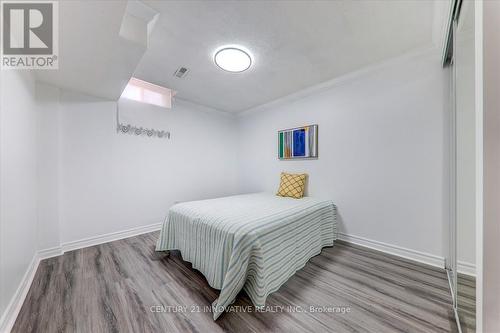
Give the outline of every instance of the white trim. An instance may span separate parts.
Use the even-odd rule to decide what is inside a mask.
[[[37,269],[41,260],[61,255],[66,252],[113,241],[131,237],[155,231],[160,230],[162,223],[158,223],[150,225],[132,228],[127,230],[105,234],[100,236],[95,236],[75,241],[64,243],[59,247],[55,247],[47,249],[40,250],[35,253],[32,260],[17,289],[10,301],[5,311],[0,319],[0,332],[5,333],[10,332],[13,326],[33,281]]]
[[[457,264],[457,272],[463,274],[475,277],[476,275],[476,265],[474,264],[462,261],[458,261]]]
[[[407,259],[437,267],[444,269],[444,257],[438,256],[431,254],[406,248],[381,242],[369,239],[363,237],[342,233],[338,234],[340,240],[348,242],[362,246],[390,254]]]
[[[10,332],[20,311],[26,297],[33,281],[36,272],[39,264],[40,260],[37,253],[35,253],[32,260],[27,269],[20,283],[18,288],[12,297],[3,314],[0,320],[0,332]]]
[[[435,267],[444,268],[444,257],[442,257],[427,253],[406,248],[373,240],[358,236],[343,233],[339,233],[339,239],[355,244],[387,253],[418,262],[430,265]],[[462,261],[458,261],[457,266],[457,271],[462,274],[475,277],[476,275],[476,267],[474,264]]]
[[[450,261],[450,268],[453,276],[451,292],[454,294],[453,307],[455,310],[457,306],[458,290],[457,272],[458,258],[458,216],[457,212],[458,202],[458,194],[457,190],[458,186],[457,170],[458,166],[458,148],[457,144],[458,140],[457,123],[457,72],[456,59],[454,54],[452,54],[452,63],[451,72],[452,76],[451,89],[451,106],[451,128],[450,132],[452,136],[450,147],[450,156],[451,160],[450,169],[450,185],[451,190],[450,195],[450,205],[451,209],[450,214],[450,226],[449,230],[450,242],[449,246],[450,246],[448,257]],[[453,16],[451,19],[452,36],[452,52],[455,52],[457,40],[457,23]],[[453,0],[453,6],[458,6],[457,2],[462,0]],[[455,319],[459,321],[458,317]]]
[[[475,23],[475,101],[476,145],[475,149],[476,153],[476,229],[476,290],[476,333],[483,333],[483,222],[483,203],[483,187],[484,183],[483,174],[483,120],[483,87],[483,18],[483,1],[475,1],[474,5]]]
[[[151,232],[157,231],[161,229],[162,223],[156,223],[154,224],[131,228],[126,230],[90,237],[74,241],[62,243],[60,247],[56,247],[38,251],[39,259],[45,259],[61,255],[66,252],[84,248],[101,244],[131,237]]]
[[[58,256],[63,254],[64,253],[61,247],[59,245],[58,247],[48,248],[49,249],[40,250],[37,252],[38,258],[41,260],[49,258]]]
[[[150,232],[157,231],[161,229],[162,222],[150,225],[132,228],[122,231],[115,232],[97,236],[94,236],[70,242],[62,243],[61,247],[63,253],[92,246],[101,244],[113,241],[127,238]]]

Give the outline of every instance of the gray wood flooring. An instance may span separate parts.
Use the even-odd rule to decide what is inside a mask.
[[[470,333],[475,332],[476,320],[475,321],[476,301],[476,295],[475,297],[476,287],[475,289],[476,283],[475,278],[467,275],[459,274],[457,279],[458,285],[458,292],[457,296],[458,312],[460,320],[461,327],[463,333]]]
[[[154,246],[158,233],[152,233],[70,252],[58,257],[45,260],[40,264],[33,283],[15,324],[13,332],[247,332],[457,332],[445,270],[439,269],[339,241],[332,247],[326,248],[299,271],[278,291],[269,297],[264,312],[247,311],[252,308],[248,296],[242,291],[231,310],[214,322],[211,313],[203,311],[217,298],[218,291],[209,287],[203,275],[195,270],[174,250],[168,258],[155,255]],[[310,312],[310,306],[336,312]]]

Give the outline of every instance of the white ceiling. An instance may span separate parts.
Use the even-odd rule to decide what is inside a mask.
[[[150,37],[149,46],[135,72],[136,77],[177,90],[177,97],[225,111],[238,112],[260,105],[380,61],[420,48],[432,45],[434,1],[419,0],[413,1],[354,1],[348,0],[330,1],[157,1],[146,0],[145,3],[160,13],[158,22]],[[219,69],[213,62],[213,53],[220,45],[243,45],[250,50],[255,61],[250,70],[242,73],[229,73]],[[183,79],[176,78],[172,75],[180,65],[189,68],[189,74]]]
[[[120,29],[128,8],[127,1],[68,1],[59,1],[59,70],[40,70],[36,71],[37,80],[59,87],[113,100],[118,99],[123,89],[132,75],[146,49],[146,44],[120,37]]]
[[[133,0],[81,1],[59,1],[59,70],[39,70],[36,74],[38,80],[60,87],[116,101],[131,75],[176,90],[179,98],[228,112],[243,111],[300,91],[342,75],[413,50],[430,46],[442,29],[441,15],[446,12],[446,6],[439,6],[443,1],[433,0],[243,1],[173,1]],[[246,47],[253,55],[253,66],[244,73],[229,73],[218,68],[213,61],[213,53],[219,46],[236,44]],[[184,79],[177,78],[172,75],[182,65],[190,70]]]

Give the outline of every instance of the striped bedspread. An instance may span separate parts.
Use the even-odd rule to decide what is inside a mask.
[[[180,250],[183,259],[192,263],[193,267],[203,273],[211,287],[221,290],[219,296],[212,305],[214,319],[218,318],[233,301],[241,289],[245,290],[256,307],[263,307],[269,294],[279,289],[295,272],[303,267],[310,258],[320,253],[323,246],[331,246],[336,238],[336,208],[331,201],[308,198],[296,199],[279,197],[273,194],[257,193],[214,199],[182,203],[172,206],[162,228],[156,247],[156,251]]]

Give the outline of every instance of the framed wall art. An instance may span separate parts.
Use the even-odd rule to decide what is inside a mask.
[[[318,125],[310,125],[307,126],[283,130],[278,131],[278,158],[282,160],[297,159],[314,159],[318,158]]]

